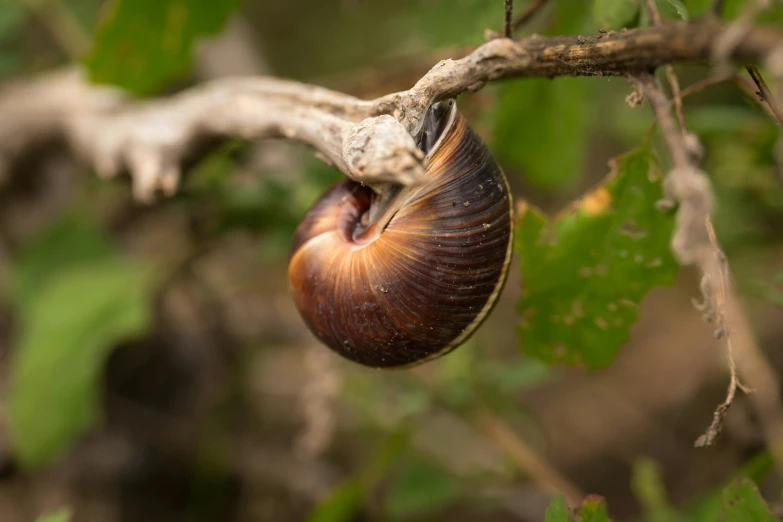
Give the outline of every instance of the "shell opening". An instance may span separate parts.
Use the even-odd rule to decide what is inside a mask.
[[[402,206],[410,193],[411,188],[390,184],[386,184],[379,187],[374,187],[369,207],[363,212],[351,234],[352,239],[356,242],[362,242],[369,241],[381,234],[397,212]],[[454,123],[456,115],[456,104],[454,98],[431,104],[428,110],[417,139],[417,145],[425,155],[425,163],[438,150],[445,136]]]
[[[431,105],[426,114],[424,120],[418,139],[417,144],[420,150],[428,157],[438,149],[443,138],[454,122],[456,113],[456,104],[454,99],[448,99]]]

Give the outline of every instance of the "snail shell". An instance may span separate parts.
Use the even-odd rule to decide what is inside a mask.
[[[401,367],[420,363],[447,353],[463,343],[481,324],[495,304],[505,282],[512,252],[512,209],[510,192],[506,179],[487,148],[456,109],[453,99],[433,105],[429,110],[419,139],[428,181],[416,187],[383,186],[374,190],[347,179],[328,190],[314,205],[296,230],[289,270],[290,289],[298,309],[311,331],[326,345],[348,359],[371,367]]]

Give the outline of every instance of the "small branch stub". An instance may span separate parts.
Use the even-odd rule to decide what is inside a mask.
[[[345,137],[342,152],[348,171],[352,178],[359,180],[370,186],[382,183],[395,183],[408,186],[419,183],[426,178],[422,162],[424,157],[411,136],[399,122],[390,115],[383,115],[378,117],[368,118],[352,127]]]

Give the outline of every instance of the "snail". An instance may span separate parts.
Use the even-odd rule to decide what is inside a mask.
[[[426,182],[410,188],[392,185],[372,189],[347,178],[330,188],[309,210],[295,232],[289,268],[289,287],[298,311],[315,336],[334,351],[359,364],[380,368],[407,367],[450,353],[473,334],[493,308],[505,283],[512,252],[512,203],[507,180],[487,148],[458,111],[454,99],[430,105],[416,143],[425,155]]]

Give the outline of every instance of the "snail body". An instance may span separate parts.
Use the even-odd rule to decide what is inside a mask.
[[[322,342],[341,355],[360,364],[375,367],[403,367],[423,362],[452,351],[472,335],[494,306],[505,282],[512,251],[512,204],[507,181],[485,145],[450,101],[433,104],[426,117],[418,145],[425,154],[426,183],[412,187],[386,186],[373,189],[347,179],[330,188],[314,205],[296,230],[289,270],[290,289],[297,307],[308,327]]]

